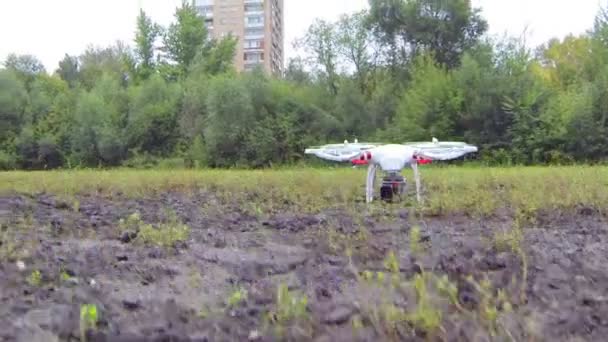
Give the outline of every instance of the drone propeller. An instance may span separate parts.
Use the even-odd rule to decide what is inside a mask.
[[[383,144],[369,143],[359,143],[356,138],[354,143],[350,143],[346,139],[343,144],[328,144],[320,146],[314,146],[306,149],[304,154],[309,154],[317,156],[318,158],[340,162],[349,162],[360,156],[362,152],[374,148]]]

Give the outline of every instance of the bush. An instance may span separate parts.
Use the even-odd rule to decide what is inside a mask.
[[[16,169],[17,165],[15,156],[4,151],[0,150],[0,170],[4,171]]]

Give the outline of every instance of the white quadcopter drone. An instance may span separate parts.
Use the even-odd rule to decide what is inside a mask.
[[[366,202],[371,203],[373,199],[373,191],[375,184],[376,172],[379,167],[385,174],[380,191],[381,199],[385,201],[392,201],[394,195],[401,196],[405,189],[405,179],[400,172],[408,165],[412,167],[415,179],[417,199],[420,203],[420,178],[418,170],[418,164],[428,164],[435,160],[442,161],[456,159],[470,153],[478,152],[477,147],[461,142],[440,142],[434,137],[431,142],[414,142],[401,144],[359,143],[356,139],[353,144],[346,141],[342,144],[330,144],[306,149],[304,153],[314,155],[322,159],[339,162],[350,162],[354,165],[369,165],[366,183]]]

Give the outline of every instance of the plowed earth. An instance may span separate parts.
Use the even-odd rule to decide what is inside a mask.
[[[82,196],[69,203],[47,194],[33,196],[13,195],[0,198],[1,237],[0,246],[0,341],[67,341],[80,339],[80,304],[96,304],[99,315],[97,327],[87,331],[88,341],[268,341],[281,340],[350,341],[423,340],[430,338],[451,341],[494,340],[480,318],[468,318],[448,303],[440,302],[441,328],[432,336],[410,322],[396,321],[397,330],[390,332],[388,321],[373,319],[386,302],[407,310],[415,309],[416,298],[357,278],[365,271],[386,272],[384,261],[391,250],[396,253],[402,279],[410,279],[421,271],[447,275],[458,287],[458,300],[463,309],[475,312],[481,302],[480,295],[464,279],[468,274],[479,280],[486,274],[494,288],[505,288],[514,310],[500,313],[501,335],[517,341],[604,341],[608,333],[608,226],[600,215],[585,207],[576,214],[545,213],[524,225],[521,246],[527,259],[507,250],[499,250],[492,242],[497,231],[508,231],[514,223],[506,214],[478,220],[461,215],[417,219],[405,208],[389,213],[389,205],[369,214],[360,206],[356,217],[344,210],[333,209],[313,215],[290,211],[268,215],[246,214],[237,204],[221,204],[210,193],[185,194],[176,192],[146,199],[111,198]],[[119,229],[119,221],[138,211],[143,222],[154,224],[165,221],[169,209],[191,230],[187,240],[169,247],[146,245],[137,240],[138,230]],[[282,336],[277,328],[280,324],[268,319],[278,309],[276,296],[278,284],[286,284],[291,292],[307,295],[307,315],[283,324]],[[412,255],[409,246],[410,230],[414,224],[421,226],[423,253]],[[244,299],[230,306],[228,302],[237,289],[244,289]],[[33,283],[31,273],[40,270],[40,280]]]

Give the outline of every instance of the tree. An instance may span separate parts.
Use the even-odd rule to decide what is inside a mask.
[[[23,55],[19,55],[12,53],[7,56],[7,57],[4,63],[5,68],[11,70],[24,82],[26,89],[28,89],[37,76],[47,73],[43,63],[39,59],[32,55],[27,54]]]
[[[127,45],[122,42],[118,42],[113,45],[103,48],[89,46],[79,58],[80,64],[79,76],[81,85],[89,91],[104,74],[110,74],[114,77],[120,80],[120,85],[124,87],[128,85],[133,80],[134,72],[134,60],[132,51]]]
[[[238,38],[230,34],[219,40],[211,40],[208,44],[208,48],[199,51],[192,63],[190,70],[191,73],[202,73],[208,75],[215,75],[234,72],[234,59],[237,47]]]
[[[367,12],[363,11],[350,15],[343,15],[339,20],[336,27],[336,32],[339,54],[348,64],[354,68],[354,72],[358,82],[361,93],[366,93],[370,90],[368,87],[369,75],[373,67],[376,63],[375,59],[377,53],[374,49],[372,36],[366,25]]]
[[[58,69],[54,72],[62,79],[67,82],[67,83],[72,89],[77,85],[79,78],[79,61],[77,57],[72,56],[65,54],[63,59],[59,63]]]
[[[454,138],[456,116],[462,105],[462,96],[459,90],[455,85],[451,73],[440,66],[430,57],[422,55],[416,58],[412,82],[399,104],[395,120],[401,132],[400,136],[393,138],[408,141],[428,141],[433,137],[437,137],[443,140],[449,140]]]
[[[360,89],[355,82],[345,79],[340,84],[340,88],[335,100],[336,103],[334,112],[336,116],[342,123],[346,136],[360,139],[370,135],[370,127],[373,127],[373,120],[365,102],[365,97]]]
[[[19,55],[12,53],[7,56],[7,57],[3,65],[8,69],[15,71],[16,73],[30,76],[34,76],[40,74],[45,73],[46,71],[45,67],[39,59],[32,55]]]
[[[479,37],[487,30],[487,23],[479,14],[479,9],[472,8],[470,0],[369,0],[370,6],[370,15],[369,22],[380,41],[391,47],[393,61],[399,63],[404,64],[420,53],[431,53],[438,62],[452,68],[458,65],[460,56],[477,42]]]
[[[305,63],[301,57],[297,57],[293,58],[290,58],[286,67],[284,75],[284,79],[290,82],[296,83],[300,85],[310,84],[312,81],[311,77],[305,69]]]
[[[153,22],[141,8],[137,21],[137,28],[135,38],[135,54],[137,61],[137,68],[139,79],[147,79],[155,69],[154,60],[155,43],[157,38],[161,33],[161,27]]]
[[[176,21],[170,25],[163,38],[164,44],[163,50],[170,61],[176,63],[177,70],[177,74],[182,76],[185,75],[192,63],[199,54],[205,55],[208,49],[207,42],[207,32],[203,18],[199,16],[194,6],[187,1],[183,0],[181,7],[177,8],[174,16]]]
[[[338,91],[337,85],[338,71],[338,48],[336,34],[334,25],[324,20],[316,19],[308,29],[304,37],[296,41],[295,47],[302,48],[311,55],[308,60],[310,64],[321,67],[321,76],[328,86],[332,95],[336,95]]]
[[[590,73],[591,62],[592,54],[589,53],[592,47],[592,42],[589,36],[582,36],[576,37],[572,35],[568,35],[561,41],[557,39],[553,39],[539,48],[538,57],[538,61],[542,70],[542,77],[546,79],[550,85],[559,88],[564,89],[584,79],[591,79],[595,71]]]
[[[167,156],[174,151],[178,138],[179,130],[178,121],[181,87],[174,83],[169,83],[158,75],[154,75],[148,80],[132,89],[127,127],[129,147],[139,152],[148,153],[155,156]]]
[[[239,165],[245,149],[245,143],[248,131],[254,124],[251,98],[244,84],[239,79],[226,76],[217,76],[211,82],[207,99],[208,116],[204,130],[204,136],[207,148],[209,164],[213,166],[225,167]]]
[[[26,109],[27,99],[27,93],[23,83],[19,80],[14,71],[10,70],[0,70],[0,122],[3,122],[0,126],[0,145],[4,150],[7,146],[7,143],[15,137],[19,133],[24,122],[24,117]]]

